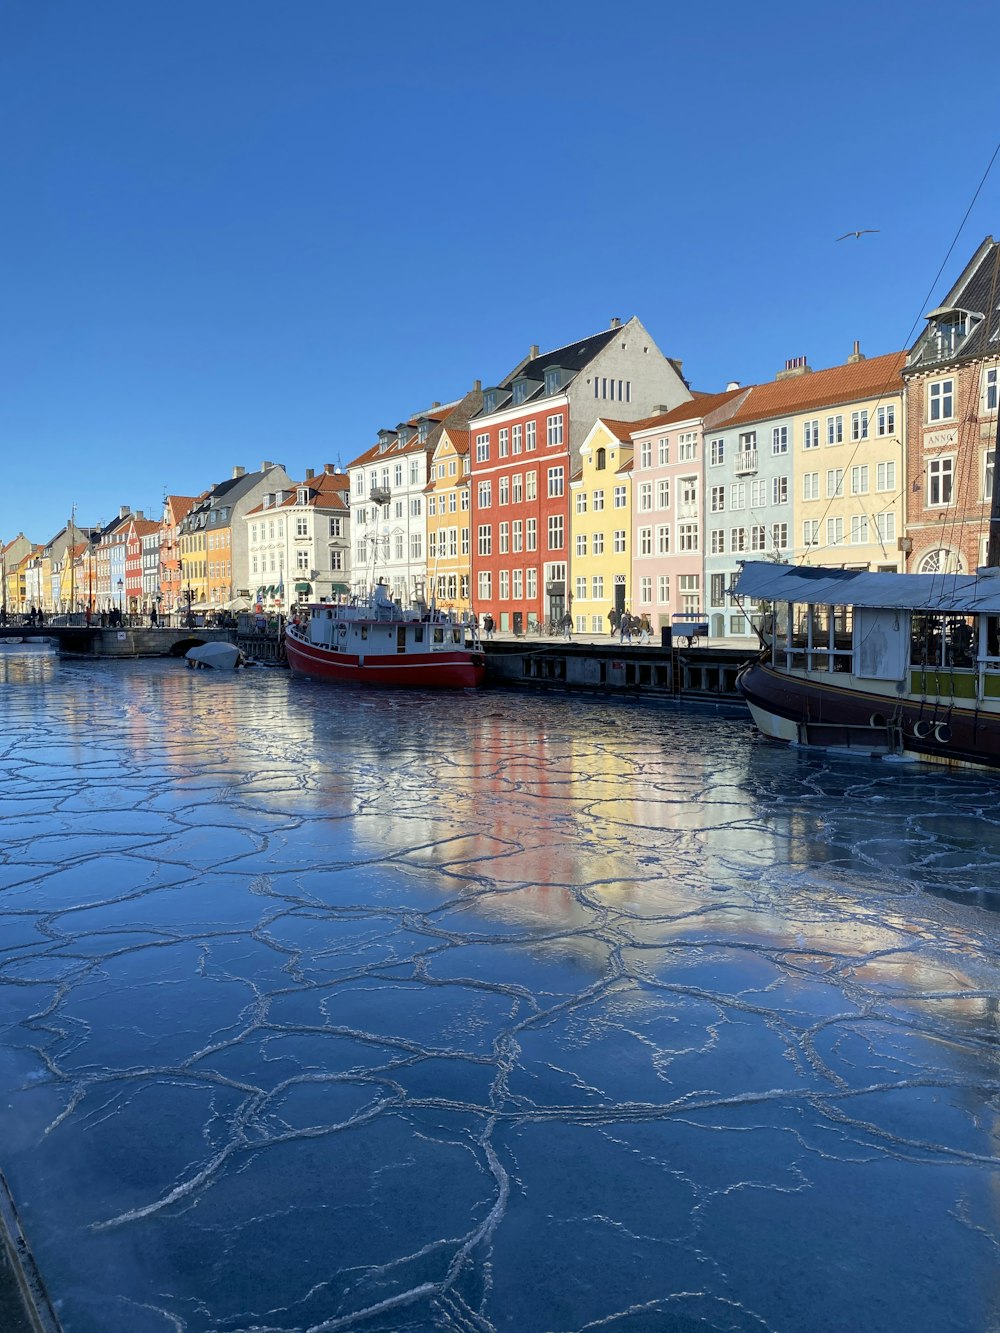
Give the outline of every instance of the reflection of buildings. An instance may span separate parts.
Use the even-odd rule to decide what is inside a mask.
[[[11,644],[0,645],[0,685],[37,685],[51,683],[58,670],[58,654],[46,645]]]

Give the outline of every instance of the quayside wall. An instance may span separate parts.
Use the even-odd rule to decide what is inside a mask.
[[[542,688],[735,703],[740,700],[735,681],[740,668],[755,657],[753,650],[709,647],[657,649],[642,646],[578,644],[563,642],[529,646],[519,641],[486,642],[487,682]]]

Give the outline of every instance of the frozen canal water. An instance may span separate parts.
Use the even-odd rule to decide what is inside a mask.
[[[345,694],[265,670],[224,676],[157,664],[68,663],[8,648],[0,659],[0,1158],[67,1333],[245,1333],[277,1330],[628,1331],[990,1330],[1000,1327],[998,1194],[1000,786],[992,777],[808,757],[759,742],[745,720],[514,693],[453,697]]]

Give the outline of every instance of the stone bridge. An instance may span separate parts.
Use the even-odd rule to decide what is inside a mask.
[[[99,626],[42,624],[42,626],[16,625],[0,626],[0,643],[43,641],[56,643],[60,653],[82,656],[107,657],[145,657],[182,656],[193,646],[213,641],[236,642],[236,629],[144,627],[103,628]]]

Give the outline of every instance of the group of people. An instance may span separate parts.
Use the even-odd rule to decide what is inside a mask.
[[[634,636],[638,643],[649,643],[652,638],[652,628],[648,615],[638,616],[632,615],[626,608],[620,612],[614,607],[608,612],[609,630],[611,637],[619,636],[622,643],[631,643]]]

